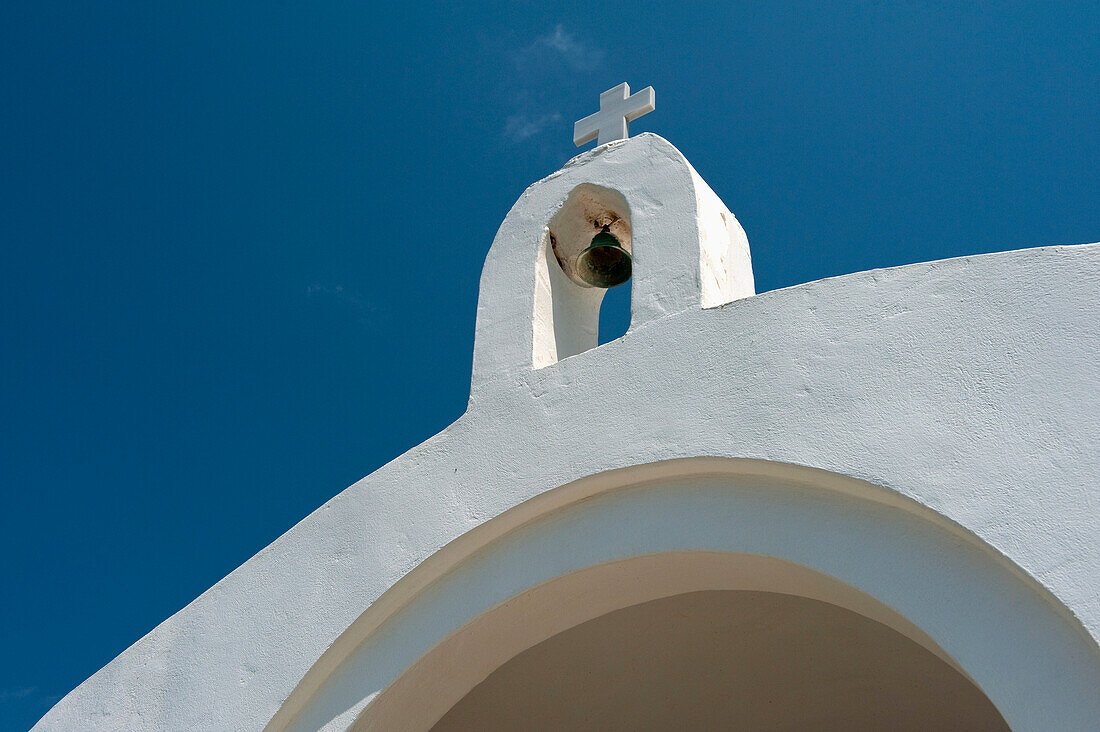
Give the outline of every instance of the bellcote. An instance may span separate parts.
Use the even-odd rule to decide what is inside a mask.
[[[576,275],[577,259],[598,232],[610,231],[632,257],[631,330],[691,308],[712,308],[755,294],[747,236],[735,217],[674,146],[657,135],[646,133],[633,138],[613,141],[573,158],[560,170],[529,187],[506,216],[487,256],[480,282],[472,383],[472,393],[502,377],[534,369],[550,368],[565,358],[597,353],[599,311],[605,289],[590,286]]]

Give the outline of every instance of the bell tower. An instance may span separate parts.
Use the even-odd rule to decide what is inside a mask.
[[[682,310],[715,307],[755,294],[748,239],[735,217],[674,146],[656,135],[645,133],[637,137],[612,141],[576,157],[556,173],[528,187],[506,217],[490,249],[481,280],[474,352],[473,392],[503,374],[545,367],[597,347],[599,308],[606,289],[631,279],[631,329]]]

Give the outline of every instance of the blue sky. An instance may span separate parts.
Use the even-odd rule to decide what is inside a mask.
[[[621,82],[656,88],[657,110],[632,124],[632,132],[654,131],[677,145],[741,221],[750,240],[758,291],[871,268],[982,252],[1100,240],[1100,3],[1056,3],[586,3],[482,6],[464,3],[71,3],[13,0],[0,4],[0,263],[5,285],[0,290],[0,729],[29,727],[57,699],[344,487],[448,425],[466,407],[479,270],[500,220],[528,184],[552,172],[574,154],[571,122],[596,110],[599,93]],[[627,309],[621,295],[606,307],[609,329],[622,328]]]

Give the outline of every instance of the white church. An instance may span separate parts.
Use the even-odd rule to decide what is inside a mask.
[[[416,731],[437,730],[1100,730],[1100,244],[1020,250],[863,272],[755,295],[748,240],[737,220],[673,145],[652,133],[628,138],[627,122],[655,108],[652,88],[631,95],[626,83],[600,96],[600,111],[576,124],[575,142],[598,144],[524,192],[500,226],[481,273],[469,408],[454,424],[337,495],[65,696],[34,730]],[[598,346],[599,307],[607,289],[630,280],[632,321],[625,336]]]

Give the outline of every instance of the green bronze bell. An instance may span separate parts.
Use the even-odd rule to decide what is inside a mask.
[[[623,248],[619,240],[605,228],[595,235],[590,244],[577,258],[577,275],[586,283],[595,287],[610,288],[623,284],[630,279],[632,271],[632,262],[630,253]]]

